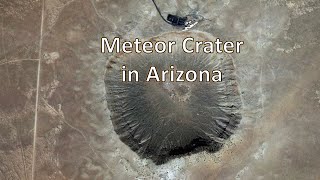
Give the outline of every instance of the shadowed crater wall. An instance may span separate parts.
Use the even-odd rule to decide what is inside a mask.
[[[126,54],[120,53],[110,58],[107,64],[105,77],[106,97],[108,107],[111,112],[111,118],[114,128],[121,140],[142,157],[151,159],[157,164],[162,164],[173,158],[205,150],[211,152],[216,152],[221,148],[225,140],[229,138],[234,132],[241,119],[239,111],[241,104],[238,87],[234,73],[235,69],[232,60],[228,55],[199,53],[187,54],[182,50],[181,41],[187,37],[193,37],[197,40],[215,41],[215,37],[203,32],[193,31],[188,32],[172,32],[164,34],[151,38],[152,41],[160,40],[163,41],[176,40],[177,44],[174,48],[172,53],[159,54],[155,53],[147,54]],[[163,82],[144,82],[151,66],[155,66],[159,72],[163,70],[168,70],[170,65],[174,65],[177,70],[193,70],[197,71],[202,70],[219,70],[223,73],[222,82],[171,82],[167,81]],[[132,70],[138,70],[140,82],[122,82],[122,75],[121,71],[122,65],[126,65],[127,69]]]

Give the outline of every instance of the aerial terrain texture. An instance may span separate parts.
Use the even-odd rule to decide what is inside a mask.
[[[0,180],[52,179],[57,180],[74,179],[78,180],[105,179],[174,179],[203,180],[298,179],[315,180],[320,179],[320,45],[320,0],[194,0],[156,1],[163,14],[199,14],[205,18],[190,30],[181,34],[181,29],[166,24],[161,18],[151,0],[0,0]],[[135,87],[124,87],[115,82],[115,73],[108,67],[131,61],[133,67],[146,69],[143,59],[151,59],[160,64],[166,61],[174,56],[186,68],[214,66],[225,68],[227,80],[219,84],[181,84],[182,90],[175,87],[176,99],[165,99],[157,84]],[[168,40],[189,34],[199,37],[218,37],[225,41],[245,41],[240,53],[218,56],[212,53],[213,58],[225,60],[219,64],[211,64],[200,53],[196,66],[183,60],[192,61],[179,52],[172,56],[152,54],[148,55],[123,55],[100,52],[100,37],[119,38],[126,40],[158,38]],[[200,137],[196,143],[204,148],[190,148],[195,152],[176,153],[175,149],[190,145],[188,141]],[[172,124],[152,124],[166,121],[157,117],[166,118],[181,113]],[[214,127],[204,125],[209,118],[220,119]],[[134,101],[136,87],[146,99]],[[123,88],[132,93],[117,95],[117,87]],[[179,102],[177,106],[166,106],[165,100]],[[145,100],[158,101],[160,105],[144,104]],[[158,134],[152,134],[158,127],[163,127]],[[227,128],[216,128],[227,124],[232,124]],[[137,131],[126,134],[135,127]],[[227,87],[223,92],[219,87]],[[197,112],[201,118],[195,119]],[[182,126],[173,129],[178,123]],[[140,107],[137,111],[131,107]],[[129,122],[129,127],[123,124]],[[216,145],[221,140],[222,145]]]

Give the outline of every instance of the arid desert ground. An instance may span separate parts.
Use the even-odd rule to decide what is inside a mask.
[[[7,180],[26,179],[52,179],[56,180],[73,179],[77,180],[86,179],[188,179],[193,180],[246,179],[315,180],[320,179],[320,35],[320,0],[179,0],[171,1],[157,0],[158,4],[164,14],[173,13],[181,16],[193,12],[200,14],[207,19],[194,26],[192,30],[201,31],[226,40],[241,40],[245,42],[240,54],[230,54],[233,60],[242,103],[241,115],[242,119],[236,131],[226,142],[221,150],[215,153],[201,152],[173,159],[166,163],[157,166],[150,160],[139,156],[120,140],[114,129],[110,119],[110,111],[107,107],[104,81],[106,65],[112,55],[100,52],[100,38],[104,36],[133,40],[135,38],[149,38],[164,33],[182,30],[169,25],[162,21],[151,0],[0,0],[0,140],[0,179]]]

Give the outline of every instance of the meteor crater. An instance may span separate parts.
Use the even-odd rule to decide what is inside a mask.
[[[133,53],[127,54],[123,53],[119,53],[109,59],[107,63],[105,76],[106,98],[114,129],[122,141],[143,158],[148,158],[157,164],[162,164],[173,158],[179,157],[201,151],[207,151],[213,153],[221,149],[225,140],[229,138],[235,131],[241,119],[240,109],[241,103],[236,77],[234,73],[235,69],[233,62],[229,55],[212,53],[185,53],[181,47],[183,39],[187,37],[192,37],[196,40],[203,41],[214,39],[213,36],[207,33],[196,31],[190,31],[188,32],[170,32],[152,38],[148,41],[169,41],[173,40],[178,43],[172,53]],[[167,80],[158,82],[154,81],[122,82],[121,69],[124,65],[129,69],[134,69],[140,72],[141,75],[147,76],[150,67],[156,67],[159,71],[167,69],[169,66],[174,65],[175,69],[183,71],[191,69],[197,71],[204,69],[211,70],[220,70],[222,73],[222,80],[218,82],[200,82],[196,81],[192,82],[187,81],[179,82]]]

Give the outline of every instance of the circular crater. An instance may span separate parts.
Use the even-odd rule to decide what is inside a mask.
[[[148,39],[152,41],[178,41],[172,53],[152,53],[148,54],[144,53],[139,54],[135,53],[128,54],[120,53],[110,58],[107,64],[105,78],[106,94],[106,98],[114,129],[122,141],[142,157],[151,159],[157,164],[162,164],[173,158],[201,151],[216,152],[221,148],[225,140],[229,138],[234,132],[241,119],[241,114],[238,112],[241,107],[241,103],[232,60],[228,55],[199,53],[194,53],[188,54],[183,51],[181,45],[182,40],[188,37],[192,37],[196,40],[201,41],[214,41],[216,38],[207,33],[196,31],[191,31],[187,32],[170,32]],[[158,72],[165,70],[170,70],[170,66],[174,66],[174,70],[193,70],[197,72],[201,70],[220,70],[222,73],[222,81],[218,82],[202,82],[198,81],[190,82],[174,82],[167,80],[158,82],[154,81],[146,82],[150,67],[156,67]],[[136,70],[139,74],[139,82],[122,82],[122,68],[124,64],[127,70]]]

